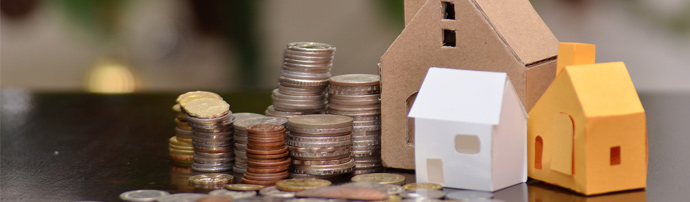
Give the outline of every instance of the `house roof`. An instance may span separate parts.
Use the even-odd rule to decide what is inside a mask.
[[[462,122],[478,123],[495,125],[499,123],[500,115],[504,93],[508,79],[507,74],[503,72],[490,72],[432,67],[429,70],[423,82],[416,99],[409,114],[410,117],[444,120]]]
[[[644,112],[644,110],[632,81],[626,68],[624,62],[614,62],[612,63],[605,63],[582,65],[567,66],[564,71],[571,81],[586,117],[592,117],[618,115]]]
[[[499,35],[523,64],[530,64],[556,56],[558,51],[558,41],[528,0],[472,0],[484,14]]]

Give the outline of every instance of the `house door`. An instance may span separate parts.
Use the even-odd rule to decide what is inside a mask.
[[[550,139],[549,142],[551,150],[551,164],[550,168],[565,174],[570,175],[574,174],[574,155],[573,151],[574,147],[574,123],[572,117],[566,113],[561,112],[554,118],[550,134],[549,135]]]

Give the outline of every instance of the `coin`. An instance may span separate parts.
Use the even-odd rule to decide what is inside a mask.
[[[165,196],[158,198],[157,202],[195,202],[197,199],[202,198],[208,196],[207,194],[189,193],[176,193],[178,194],[173,194]]]
[[[257,191],[265,187],[260,185],[246,184],[229,184],[224,187],[229,190],[240,191]]]
[[[213,118],[221,116],[227,114],[230,107],[231,106],[224,101],[219,99],[211,98],[198,98],[200,99],[195,99],[185,104],[181,104],[182,107],[188,115],[195,117],[202,118]]]
[[[176,100],[178,103],[184,99],[185,98],[194,95],[203,95],[209,97],[213,97],[218,99],[222,99],[222,97],[215,93],[206,91],[189,91],[178,96],[178,97]]]
[[[228,196],[234,198],[234,199],[245,198],[256,196],[256,194],[255,190],[245,191],[231,191],[223,189],[220,189],[209,192],[209,195],[214,196]],[[225,186],[226,188],[230,185],[233,185],[231,184]],[[254,186],[261,186],[259,185],[251,185]]]
[[[403,193],[405,190],[402,186],[393,184],[384,184],[387,190],[387,193],[391,195],[397,195]]]
[[[294,128],[340,128],[344,127],[351,126],[353,119],[349,117],[345,116],[334,115],[322,114],[317,115],[307,115],[295,117],[288,118],[288,123],[289,127]]]
[[[431,189],[415,189],[417,190],[404,192],[400,195],[404,198],[421,198],[440,199],[446,196],[445,192],[439,190]]]
[[[208,196],[197,199],[196,202],[231,202],[233,201],[233,197],[216,195],[211,195],[213,196]]]
[[[393,184],[400,185],[404,184],[405,180],[405,177],[401,175],[396,174],[384,173],[374,173],[372,174],[367,174],[354,176],[351,180],[354,182],[376,182],[382,184]]]
[[[327,180],[318,179],[314,178],[302,178],[298,179],[289,179],[278,181],[276,184],[277,188],[282,191],[286,191],[297,192],[309,189],[313,189],[317,188],[331,185],[331,182]]]
[[[292,198],[296,195],[295,194],[294,192],[287,192],[279,190],[276,186],[271,186],[261,189],[259,192],[260,195],[276,197],[288,198]]]
[[[128,191],[121,194],[120,195],[120,199],[124,201],[137,202],[144,202],[155,201],[160,198],[164,196],[170,195],[170,193],[165,191],[158,190],[142,189],[143,190],[138,190]]]
[[[459,200],[465,200],[467,201],[481,199],[485,199],[492,198],[493,194],[489,192],[477,191],[452,191],[454,192],[449,192],[446,196],[446,198],[450,199]]]
[[[191,176],[189,179],[190,185],[191,185],[195,187],[222,186],[221,187],[229,183],[233,182],[234,177],[232,175],[215,173],[210,173],[212,174],[203,174]]]
[[[444,187],[442,185],[434,183],[408,183],[410,184],[406,184],[402,187],[409,191],[414,191],[418,189],[427,189],[440,190]]]
[[[346,74],[344,75],[340,75],[331,77],[330,82],[330,84],[335,85],[355,86],[359,86],[378,85],[380,80],[380,76],[379,75],[369,74]]]

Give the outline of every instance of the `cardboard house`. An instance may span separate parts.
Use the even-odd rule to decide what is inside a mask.
[[[526,194],[530,202],[606,202],[647,202],[646,192],[645,190],[631,191],[616,193],[593,196],[586,196],[579,194],[557,187],[541,183],[531,183],[528,187],[528,193]]]
[[[415,118],[416,145],[415,158],[417,182],[429,182],[441,184],[447,187],[488,191],[495,191],[518,183],[525,182],[527,178],[526,133],[527,114],[511,81],[506,73],[431,67],[426,75],[416,100],[408,116]]]
[[[625,65],[621,62],[609,63],[565,66],[563,71],[557,77],[529,113],[528,128],[528,168],[530,177],[576,191],[585,195],[592,195],[625,190],[642,188],[646,187],[647,161],[646,115]]]
[[[556,74],[556,57],[558,49],[558,41],[534,9],[528,0],[405,0],[405,28],[380,59],[379,68],[382,84],[382,155],[384,166],[405,169],[414,169],[414,120],[407,120],[407,114],[414,101],[425,74],[429,67],[436,66],[452,68],[501,72],[507,72],[520,100],[528,110],[548,86]]]

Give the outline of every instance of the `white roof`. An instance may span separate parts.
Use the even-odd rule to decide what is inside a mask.
[[[474,123],[489,124],[495,125],[499,124],[501,108],[506,84],[509,81],[506,73],[443,68],[435,67],[431,67],[428,72],[423,82],[409,115],[410,117]]]

